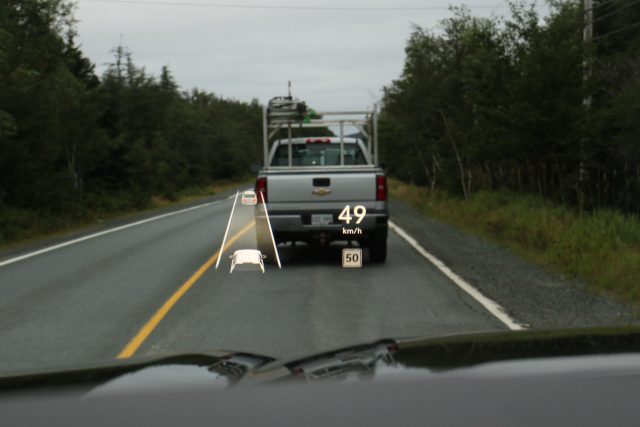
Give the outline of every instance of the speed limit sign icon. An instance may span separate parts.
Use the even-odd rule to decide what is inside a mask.
[[[343,248],[342,253],[342,268],[362,268],[362,248]]]

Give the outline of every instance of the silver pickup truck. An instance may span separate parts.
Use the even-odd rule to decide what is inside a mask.
[[[376,165],[372,155],[373,146],[366,146],[361,139],[350,137],[321,137],[282,138],[274,141],[265,158],[265,165],[258,173],[255,188],[259,203],[266,203],[274,243],[303,241],[313,244],[325,245],[332,241],[357,241],[360,245],[369,249],[370,262],[384,262],[386,258],[388,213],[386,177],[382,168]],[[266,211],[256,209],[257,221],[258,245],[268,251],[269,233],[258,225],[268,223],[259,217]],[[309,120],[306,125],[333,123],[327,120]],[[357,125],[357,120],[336,120],[340,124],[341,134],[345,122]],[[362,120],[375,130],[375,114],[373,120]],[[269,144],[265,138],[265,154]],[[362,132],[367,132],[363,125]],[[265,112],[265,127],[267,122]]]

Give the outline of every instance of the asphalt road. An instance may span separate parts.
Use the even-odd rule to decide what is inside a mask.
[[[227,238],[229,244],[222,254],[218,271],[215,266],[233,202],[225,198],[199,208],[135,225],[5,265],[0,266],[0,373],[51,367],[71,366],[125,357],[178,352],[206,352],[212,350],[236,350],[288,358],[385,337],[398,337],[505,329],[504,325],[412,248],[406,241],[393,232],[388,235],[389,254],[386,264],[366,264],[360,269],[342,269],[340,261],[341,248],[337,245],[318,250],[304,245],[279,248],[282,270],[269,263],[264,274],[257,271],[229,273],[229,256],[234,250],[255,248],[255,230],[252,207],[237,205]]]

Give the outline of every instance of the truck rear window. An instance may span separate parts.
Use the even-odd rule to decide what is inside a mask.
[[[327,166],[340,165],[340,144],[292,144],[292,166]],[[344,144],[344,165],[363,165],[367,164],[365,157],[359,145],[352,143]],[[288,144],[278,146],[277,150],[270,166],[288,166]]]

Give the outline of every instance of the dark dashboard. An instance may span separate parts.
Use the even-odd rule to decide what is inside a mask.
[[[495,333],[412,339],[383,340],[289,361],[277,361],[265,356],[220,352],[214,355],[186,355],[107,365],[90,369],[0,378],[0,412],[5,425],[73,426],[78,425],[246,425],[471,425],[489,426],[588,425],[637,425],[640,414],[637,397],[640,386],[640,336],[634,329]],[[65,387],[55,387],[55,383],[65,383]]]

